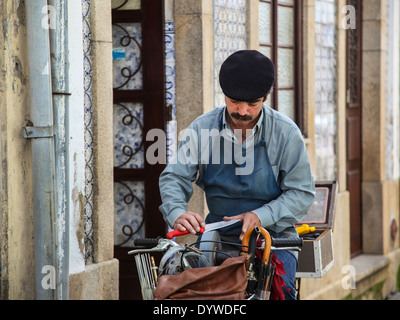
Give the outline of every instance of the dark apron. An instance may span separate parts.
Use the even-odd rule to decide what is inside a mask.
[[[224,144],[228,143],[221,135],[220,140],[220,160],[221,164],[212,164],[211,157],[204,174],[204,188],[206,195],[207,204],[210,211],[206,218],[206,224],[223,220],[223,216],[233,216],[257,209],[275,199],[282,193],[277,184],[267,153],[267,144],[264,139],[265,125],[265,119],[264,122],[260,142],[254,145],[254,169],[251,174],[245,175],[237,175],[235,169],[239,167],[243,167],[247,164],[238,165],[233,158],[233,153],[231,164],[224,164]],[[220,236],[235,236],[240,237],[242,224],[237,223],[219,230]],[[242,154],[244,155],[246,151],[243,147]],[[233,142],[229,142],[232,146],[233,150]]]

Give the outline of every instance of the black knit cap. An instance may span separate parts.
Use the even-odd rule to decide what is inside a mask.
[[[275,70],[274,65],[270,59],[256,50],[241,50],[230,55],[224,62],[221,67],[219,77],[220,85],[224,94],[231,99],[239,101],[251,101],[265,96],[270,90],[274,82],[275,76]]]

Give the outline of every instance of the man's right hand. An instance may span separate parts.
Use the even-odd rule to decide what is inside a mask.
[[[188,211],[187,211],[175,220],[173,228],[176,230],[184,231],[188,230],[191,234],[195,234],[199,232],[200,232],[200,227],[205,227],[205,222],[203,218],[200,214]]]

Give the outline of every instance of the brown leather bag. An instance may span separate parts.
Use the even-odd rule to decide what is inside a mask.
[[[245,290],[247,286],[247,276],[245,264],[250,256],[246,255],[236,257],[227,259],[219,266],[199,268],[188,269],[177,275],[164,275],[159,277],[154,298],[156,300],[172,299],[183,300],[242,300],[247,298]]]

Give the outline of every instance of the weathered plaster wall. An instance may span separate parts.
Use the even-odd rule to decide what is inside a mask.
[[[0,107],[1,171],[1,187],[0,191],[1,197],[1,277],[1,298],[14,299],[34,299],[34,291],[33,226],[31,168],[30,143],[22,138],[22,129],[28,119],[29,111],[29,85],[26,46],[24,1],[16,1],[6,0],[0,2],[0,44],[1,48],[0,55]]]
[[[70,122],[68,127],[69,149],[70,207],[72,219],[70,226],[73,236],[71,249],[73,258],[70,281],[70,295],[72,299],[118,299],[118,261],[113,258],[113,166],[112,115],[111,20],[111,7],[107,1],[92,1],[92,13],[93,101],[94,177],[95,178],[94,195],[95,227],[95,260],[93,264],[85,266],[83,258],[84,251],[83,218],[84,167],[83,150],[83,111],[82,82],[71,82],[71,92],[68,118]],[[1,209],[0,213],[1,273],[1,298],[18,300],[27,299],[35,299],[34,254],[31,164],[31,155],[30,142],[22,138],[22,130],[29,118],[29,84],[27,62],[24,1],[12,0],[0,1],[0,153],[1,160],[0,183]],[[83,75],[82,68],[76,64],[83,61],[81,46],[70,43],[71,79],[75,80]],[[76,0],[69,6],[80,5],[80,1]],[[82,28],[75,26],[76,32],[82,32]],[[71,41],[78,41],[75,35]],[[81,52],[77,57],[76,52]]]

